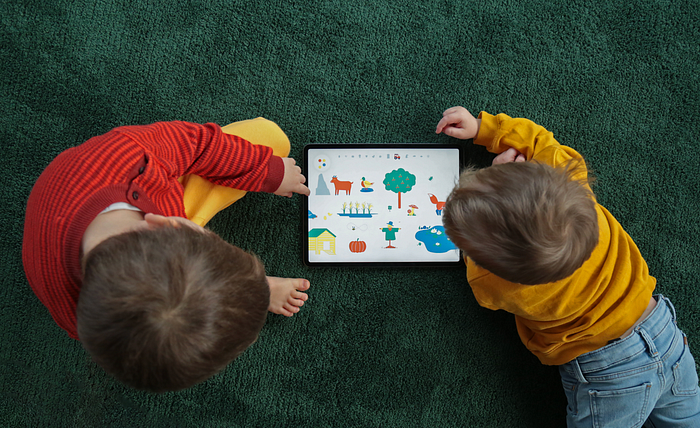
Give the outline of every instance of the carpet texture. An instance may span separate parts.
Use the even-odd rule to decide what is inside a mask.
[[[296,1],[192,0],[183,2],[24,0],[0,2],[1,214],[0,323],[3,327],[0,350],[0,427],[563,427],[566,403],[556,368],[543,366],[520,343],[511,314],[479,308],[466,282],[464,269],[311,269],[303,267],[300,241],[301,199],[252,193],[213,219],[209,226],[231,243],[259,254],[269,275],[307,277],[312,283],[308,304],[294,318],[270,315],[257,343],[220,374],[186,391],[157,395],[135,391],[117,383],[93,363],[79,344],[59,329],[27,285],[20,258],[25,202],[38,175],[59,152],[118,126],[168,120],[226,123],[261,116],[277,122],[292,141],[291,156],[299,160],[306,143],[365,143],[450,142],[433,132],[443,110],[454,105],[529,118],[553,131],[557,139],[584,154],[597,176],[596,194],[636,241],[658,281],[657,291],[671,298],[696,355],[700,357],[699,236],[700,10],[699,1],[452,1]],[[465,141],[472,162],[485,166],[492,157]]]

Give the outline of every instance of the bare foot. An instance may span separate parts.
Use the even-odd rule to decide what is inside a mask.
[[[268,310],[273,313],[284,315],[290,317],[299,312],[300,308],[308,298],[308,294],[301,292],[309,289],[310,285],[309,280],[298,278],[294,279],[290,278],[268,277],[267,278],[270,289],[270,303]]]

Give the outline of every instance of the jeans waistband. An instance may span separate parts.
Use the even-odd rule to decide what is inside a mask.
[[[660,294],[655,296],[657,304],[650,314],[634,328],[633,333],[623,339],[617,340],[606,346],[597,350],[586,353],[561,366],[566,370],[579,377],[581,381],[585,381],[581,375],[588,372],[596,372],[610,365],[610,352],[614,351],[615,355],[628,356],[647,351],[653,355],[657,352],[653,340],[663,332],[669,325],[676,322],[676,314],[674,306],[667,298]]]

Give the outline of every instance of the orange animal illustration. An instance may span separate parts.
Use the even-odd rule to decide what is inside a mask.
[[[433,194],[429,193],[430,199],[431,202],[436,205],[436,211],[437,215],[441,215],[441,213],[445,203],[444,201],[439,201],[437,197]]]
[[[354,182],[346,181],[342,181],[337,179],[337,176],[333,176],[330,182],[334,184],[335,188],[335,195],[338,195],[340,190],[346,191],[346,195],[349,195],[351,191],[351,187],[353,183]]]

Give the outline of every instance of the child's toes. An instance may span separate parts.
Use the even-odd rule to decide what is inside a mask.
[[[290,317],[294,315],[294,313],[288,310],[284,307],[281,307],[277,313],[281,315],[283,315],[287,317]]]
[[[292,305],[288,303],[286,303],[283,305],[283,309],[290,313],[289,314],[289,315],[284,314],[287,316],[291,316],[295,313],[298,313],[300,310],[300,308],[296,306]]]
[[[308,299],[308,294],[296,291],[295,291],[291,293],[290,292],[290,296],[295,299],[297,299],[305,301]]]
[[[294,299],[290,298],[288,301],[288,305],[289,304],[296,307],[300,307],[304,305],[304,300],[298,299]]]
[[[303,290],[301,291],[308,290],[310,287],[310,283],[308,280],[304,279],[300,279],[298,280],[295,288],[298,290]]]

